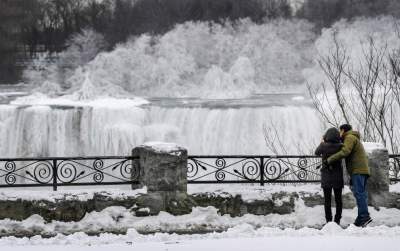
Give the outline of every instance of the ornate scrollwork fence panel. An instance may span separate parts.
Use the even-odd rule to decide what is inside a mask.
[[[391,183],[400,182],[400,155],[389,155],[389,176]]]
[[[49,186],[56,190],[58,186],[105,185],[138,184],[140,172],[138,164],[138,158],[113,156],[111,157],[85,157],[63,158],[32,158],[0,159],[0,187],[24,187]],[[252,156],[242,155],[228,156],[189,156],[187,170],[188,183],[258,183],[262,185],[269,183],[315,183],[320,181],[321,158],[314,156]],[[390,168],[389,172],[391,182],[400,182],[400,155],[389,155]]]
[[[259,183],[262,185],[266,183],[302,183],[319,182],[320,178],[321,158],[313,156],[189,156],[188,161],[188,183]]]
[[[132,157],[121,157],[113,156],[111,157],[92,157],[60,158],[43,158],[31,159],[27,158],[9,159],[0,159],[0,187],[17,187],[52,186],[55,191],[58,186],[83,185],[109,185],[134,184],[138,182],[139,174],[139,168],[137,164],[137,159]]]

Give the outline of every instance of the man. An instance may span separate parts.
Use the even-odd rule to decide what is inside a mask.
[[[358,211],[358,215],[354,223],[355,226],[364,227],[372,221],[368,211],[367,192],[367,180],[370,176],[370,172],[368,164],[368,160],[363,146],[360,140],[360,134],[352,129],[351,125],[345,124],[340,126],[340,134],[343,141],[343,145],[340,151],[334,154],[327,159],[328,165],[334,162],[345,158],[347,171],[351,177],[350,184],[357,203]]]

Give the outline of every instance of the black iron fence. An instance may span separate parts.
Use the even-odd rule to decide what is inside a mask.
[[[134,165],[135,158],[131,157],[123,157],[113,156],[111,157],[85,157],[63,158],[28,158],[6,159],[0,159],[0,187],[34,187],[47,186],[52,187],[55,191],[60,186],[76,186],[99,185],[112,185],[133,184],[138,183],[139,171],[137,165]]]
[[[321,158],[314,156],[231,156],[189,156],[188,163],[188,183],[258,183],[262,185],[269,183],[315,183],[320,182],[320,178]]]
[[[280,156],[190,156],[188,162],[188,183],[258,183],[262,185],[269,183],[316,183],[320,182],[320,170],[322,166],[321,158],[316,156],[291,156],[284,155]],[[400,182],[400,154],[391,154],[389,157],[389,178],[392,183]]]
[[[0,187],[51,187],[55,190],[60,186],[118,185],[138,184],[140,172],[137,162],[138,158],[129,156],[111,156],[109,157],[83,157],[61,158],[28,158],[0,159]],[[188,156],[187,176],[189,184],[236,183],[256,183],[262,185],[270,183],[320,183],[321,158],[316,156],[290,156],[286,155],[278,156],[228,155],[213,155],[205,156]],[[400,182],[400,155],[389,155],[389,174],[391,183]]]

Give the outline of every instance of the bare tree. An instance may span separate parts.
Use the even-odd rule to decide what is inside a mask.
[[[272,153],[277,155],[279,154],[283,154],[287,155],[288,153],[286,149],[288,149],[287,148],[283,142],[278,130],[279,127],[271,120],[269,121],[264,123],[263,126],[263,133],[266,146]]]
[[[320,83],[320,85],[314,85],[310,83],[307,83],[307,87],[310,95],[313,99],[314,106],[319,113],[327,123],[337,127],[343,119],[349,124],[348,105],[342,92],[344,83],[345,72],[349,59],[349,58],[345,49],[339,42],[337,38],[337,33],[335,32],[333,37],[334,45],[333,50],[330,55],[324,56],[321,55],[317,62],[328,80],[327,83]],[[328,90],[334,91],[335,101],[333,105],[329,98]],[[339,114],[337,114],[337,105],[339,108]]]
[[[337,126],[339,121],[343,121],[347,123],[353,124],[360,128],[363,135],[363,140],[370,141],[381,142],[393,152],[398,152],[398,148],[400,132],[398,124],[399,120],[400,95],[399,78],[400,67],[399,52],[389,51],[387,45],[378,46],[372,37],[369,37],[367,46],[363,48],[363,53],[357,64],[351,62],[343,45],[338,42],[337,36],[334,32],[333,43],[334,50],[327,56],[320,56],[319,65],[327,80],[326,82],[317,87],[311,83],[308,83],[308,90],[313,102],[314,106],[326,123]],[[333,90],[334,102],[332,102],[328,92]]]

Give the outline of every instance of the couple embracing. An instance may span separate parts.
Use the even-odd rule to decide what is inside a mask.
[[[360,134],[352,129],[351,125],[345,124],[338,129],[334,128],[329,128],[323,137],[323,140],[316,150],[315,154],[322,157],[321,183],[324,193],[325,205],[324,203],[326,221],[329,222],[333,220],[331,208],[332,189],[335,197],[336,211],[334,220],[339,226],[342,214],[342,190],[344,186],[342,160],[345,159],[346,168],[350,178],[350,187],[356,200],[358,209],[358,215],[354,223],[355,226],[364,227],[372,221],[368,211],[367,192],[367,180],[370,174],[367,157],[363,146],[360,140]]]

